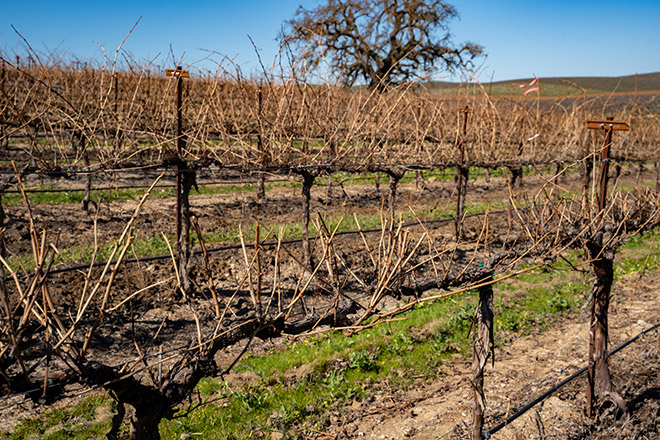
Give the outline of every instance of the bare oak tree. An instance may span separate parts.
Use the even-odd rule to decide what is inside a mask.
[[[469,41],[456,46],[449,31],[448,21],[459,16],[454,6],[444,1],[434,0],[329,0],[311,11],[300,7],[293,18],[287,22],[279,40],[284,44],[289,44],[297,49],[308,68],[313,69],[326,63],[334,70],[344,85],[350,86],[362,79],[371,88],[383,88],[388,85],[409,81],[420,74],[438,70],[453,71],[472,67],[472,61],[483,53],[483,47]]]

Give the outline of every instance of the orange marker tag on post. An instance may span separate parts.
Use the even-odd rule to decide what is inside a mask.
[[[622,131],[629,131],[630,127],[628,123],[623,121],[603,120],[590,120],[586,122],[586,124],[588,129],[599,129],[603,130]]]
[[[180,69],[167,69],[166,71],[166,75],[172,77],[174,77],[189,78],[189,74],[187,71]]]

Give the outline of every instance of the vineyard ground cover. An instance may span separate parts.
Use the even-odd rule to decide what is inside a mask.
[[[205,379],[198,387],[202,401],[211,402],[178,419],[161,423],[162,438],[173,439],[196,435],[205,438],[275,438],[281,434],[288,438],[325,438],[318,432],[330,432],[342,438],[396,438],[433,439],[454,429],[451,438],[460,438],[469,413],[469,387],[466,381],[469,351],[467,332],[475,303],[474,295],[466,294],[434,304],[424,305],[405,315],[406,319],[384,324],[350,337],[334,332],[294,341],[283,338],[257,343],[252,351],[226,379]],[[531,397],[582,366],[585,355],[584,337],[589,323],[586,314],[579,312],[589,290],[587,276],[567,271],[569,264],[559,262],[551,269],[537,269],[496,284],[496,368],[488,369],[486,375],[490,426]],[[633,406],[631,418],[618,419],[606,408],[594,424],[583,417],[582,384],[578,381],[544,403],[540,408],[497,435],[503,438],[593,438],[615,432],[657,436],[657,381],[660,375],[657,335],[652,335],[613,358],[612,373]],[[659,274],[657,265],[642,265],[660,257],[657,230],[626,244],[617,263],[618,280],[615,286],[612,321],[613,346],[638,332],[660,314]],[[14,433],[0,434],[13,440],[34,435],[47,439],[70,438],[93,438],[107,428],[114,409],[108,398],[100,394],[86,400],[58,403],[59,408],[16,424]],[[24,411],[16,408],[3,412],[6,417],[25,416]],[[579,255],[567,256],[572,263],[579,261]],[[43,408],[31,408],[37,415]],[[224,353],[229,361],[233,353]]]

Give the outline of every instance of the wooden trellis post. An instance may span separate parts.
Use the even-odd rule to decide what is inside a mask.
[[[113,78],[114,100],[113,111],[114,109],[116,129],[115,134],[115,151],[120,151],[123,139],[123,133],[120,127],[120,123],[121,119],[118,110],[119,88],[119,81],[120,73],[114,73]]]
[[[189,77],[189,73],[179,66],[175,69],[168,69],[166,72],[167,76],[176,78],[176,132],[177,154],[176,191],[177,195],[176,202],[176,239],[177,243],[176,256],[176,262],[180,278],[181,286],[184,292],[189,292],[190,288],[190,283],[188,270],[188,266],[190,255],[190,245],[189,234],[191,225],[189,199],[189,193],[194,181],[194,177],[188,169],[188,166],[183,159],[183,153],[185,142],[183,135],[183,117],[182,98],[183,78]]]
[[[454,223],[455,236],[457,241],[461,239],[462,235],[462,222],[464,214],[464,207],[467,185],[469,174],[469,167],[464,166],[465,156],[465,139],[467,131],[467,124],[469,111],[469,107],[466,106],[462,111],[464,117],[463,120],[462,134],[459,143],[459,156],[456,167],[456,194],[457,192],[456,213]]]
[[[599,177],[598,211],[596,225],[597,230],[594,238],[587,246],[595,278],[592,294],[592,301],[590,325],[589,358],[590,365],[588,370],[587,405],[587,413],[590,417],[594,415],[593,411],[595,400],[597,394],[608,393],[620,406],[625,404],[613,390],[608,367],[608,312],[614,272],[613,267],[614,253],[603,248],[603,233],[599,229],[602,223],[606,206],[609,165],[613,131],[629,131],[629,126],[626,122],[616,121],[609,117],[605,120],[595,120],[587,121],[588,129],[606,130],[604,146],[601,151],[601,161]]]
[[[9,144],[9,140],[6,133],[6,129],[5,122],[7,118],[6,115],[6,108],[3,112],[3,121],[0,125],[0,148],[7,148]],[[4,60],[2,60],[0,70],[0,95],[5,95],[5,85],[7,76],[6,69],[6,65]]]
[[[611,144],[612,144],[612,135],[613,131],[629,131],[630,127],[626,122],[620,121],[614,121],[612,117],[609,117],[605,120],[593,120],[587,121],[587,128],[590,129],[605,130],[606,132],[604,145],[601,151],[601,164],[599,178],[599,206],[599,216],[602,220],[602,212],[605,209],[609,168]]]
[[[267,167],[267,160],[263,137],[263,117],[262,113],[263,107],[263,87],[260,85],[257,91],[258,97],[257,140],[258,153],[260,156],[259,161],[260,167]],[[257,178],[256,191],[257,189],[257,199],[260,203],[266,201],[265,188],[265,172],[259,172]]]

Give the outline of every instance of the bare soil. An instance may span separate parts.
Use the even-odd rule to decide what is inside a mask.
[[[656,330],[610,358],[610,368],[615,386],[627,402],[629,414],[620,413],[608,402],[602,402],[595,420],[587,418],[585,411],[586,375],[580,376],[492,437],[504,439],[660,439],[660,331]],[[339,438],[394,439],[409,438],[418,440],[470,438],[469,423],[471,412],[472,391],[469,383],[470,371],[469,362],[458,360],[444,366],[439,379],[429,382],[421,382],[405,390],[380,389],[366,402],[356,402],[336,416],[331,432],[339,434]],[[560,322],[550,330],[518,339],[496,351],[496,366],[487,365],[485,376],[487,427],[493,427],[537,396],[586,365],[588,346],[588,312],[576,318]],[[610,312],[610,348],[615,347],[658,322],[660,318],[660,274],[656,273],[641,280],[634,274],[615,284]]]

